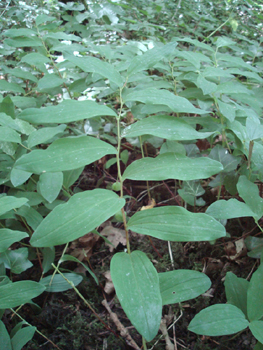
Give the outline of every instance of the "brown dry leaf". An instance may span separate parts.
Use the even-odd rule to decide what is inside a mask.
[[[100,234],[106,237],[113,245],[113,246],[109,244],[106,243],[107,247],[108,245],[109,247],[110,252],[113,252],[114,248],[116,248],[120,242],[123,246],[126,246],[126,236],[125,231],[114,227],[110,225],[109,225],[105,227],[104,228]]]
[[[222,261],[218,259],[211,258],[207,258],[206,261],[203,271],[203,272],[209,276],[210,276],[215,272],[222,269],[224,265]]]
[[[94,245],[95,245],[100,238],[97,234],[89,233],[81,237],[77,240],[71,243],[70,247],[69,248],[71,252],[70,253],[70,254],[78,259],[78,260],[83,261],[88,260],[92,255]]]
[[[104,289],[105,293],[109,294],[113,293],[115,289],[112,281],[110,271],[106,271],[107,272],[103,273],[104,277],[105,275],[106,281]]]
[[[247,251],[244,241],[244,239],[243,238],[233,242],[228,242],[225,247],[225,250],[229,259],[233,261],[236,260],[242,256],[246,255]]]

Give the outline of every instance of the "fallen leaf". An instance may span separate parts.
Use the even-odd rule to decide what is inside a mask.
[[[114,248],[116,248],[120,243],[124,246],[126,246],[126,237],[125,230],[119,229],[114,227],[110,225],[107,226],[99,233],[103,236],[107,237],[107,239],[113,244],[111,245],[106,243],[107,247],[108,245],[109,247],[110,252],[113,252]]]
[[[110,271],[106,271],[107,272],[103,273],[104,277],[105,275],[106,281],[104,289],[105,293],[109,294],[113,293],[115,289],[112,281]]]

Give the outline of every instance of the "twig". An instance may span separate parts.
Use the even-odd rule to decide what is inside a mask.
[[[107,310],[109,314],[112,321],[113,321],[117,328],[123,338],[125,338],[128,345],[137,350],[140,350],[140,348],[132,338],[129,333],[127,329],[128,328],[125,328],[119,320],[117,314],[113,312],[112,311],[106,300],[104,299],[102,302],[102,304]]]

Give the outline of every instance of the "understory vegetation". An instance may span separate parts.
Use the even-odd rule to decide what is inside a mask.
[[[263,350],[263,220],[263,61],[263,6],[261,1],[245,0],[159,0],[153,1],[87,0],[72,2],[52,0],[19,1],[7,0],[0,3],[1,44],[0,49],[0,300],[0,346],[2,350],[69,349],[77,350],[114,349],[175,350],[246,349]]]

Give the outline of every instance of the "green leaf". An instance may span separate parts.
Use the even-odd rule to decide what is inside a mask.
[[[247,291],[249,286],[249,282],[246,280],[242,278],[238,278],[236,275],[231,272],[227,272],[224,284],[225,285],[225,289],[227,300],[228,303],[233,305],[240,309],[244,314],[247,318]]]
[[[223,147],[220,145],[216,145],[211,151],[208,157],[219,162],[224,166],[223,172],[228,172],[232,171],[236,169],[238,164],[240,163],[241,159],[240,157],[236,157],[230,154],[229,154],[228,150]]]
[[[225,236],[226,232],[224,226],[214,219],[207,215],[202,213],[191,213],[182,207],[176,206],[171,206],[165,207],[154,208],[138,212],[131,217],[128,223],[128,228],[135,232],[155,237],[163,240],[172,241],[180,241],[184,242],[191,241],[210,241]]]
[[[223,170],[222,164],[207,157],[191,158],[172,153],[165,153],[153,158],[148,158],[148,157],[135,161],[127,167],[123,175],[123,179],[141,180],[158,181],[168,179],[176,179],[185,181],[209,178],[210,176],[214,175]]]
[[[246,176],[242,175],[242,177],[241,175],[237,184],[237,188],[240,196],[245,202],[248,207],[255,213],[254,217],[257,221],[262,217],[263,213],[263,200],[259,195],[259,190],[256,184],[253,183],[246,178]]]
[[[13,308],[26,303],[30,301],[31,299],[36,297],[41,294],[45,291],[45,287],[39,283],[32,281],[17,281],[19,282],[9,283],[0,287],[0,309]]]
[[[46,288],[45,291],[48,292],[62,292],[67,290],[72,289],[72,286],[59,274],[57,274],[52,278],[53,275],[47,276],[40,280],[40,284],[41,284]],[[64,276],[76,286],[83,280],[83,277],[74,273],[64,273]],[[50,285],[50,283],[52,279],[52,283]]]
[[[263,350],[263,344],[259,342],[257,342],[257,343],[253,349],[254,350]]]
[[[39,144],[45,143],[49,141],[55,136],[64,132],[67,126],[66,124],[62,124],[55,127],[44,127],[37,130],[36,130],[29,135],[28,140],[28,147],[31,148]]]
[[[215,218],[219,220],[224,219],[229,219],[243,217],[253,217],[256,215],[255,214],[245,203],[241,202],[234,198],[229,199],[231,200],[218,200],[210,205],[206,211],[206,214],[210,215]]]
[[[28,200],[29,199],[23,198],[18,198],[10,196],[5,196],[0,198],[0,215],[2,215],[7,212],[13,209],[18,208],[24,205]]]
[[[37,26],[38,26],[43,23],[46,22],[52,21],[56,20],[56,17],[49,16],[45,14],[40,14],[42,15],[38,15],[35,20]]]
[[[0,91],[16,92],[19,93],[25,94],[25,92],[23,88],[19,85],[14,83],[7,82],[6,80],[0,80]]]
[[[52,247],[46,247],[41,250],[43,257],[42,266],[43,270],[43,274],[47,273],[52,267],[52,263],[54,263],[55,257],[55,249],[52,245]]]
[[[40,175],[37,187],[42,196],[50,203],[52,203],[57,197],[60,192],[61,189],[63,184],[63,173],[61,172],[54,172],[52,173],[43,173]]]
[[[12,129],[8,127],[2,126],[0,126],[0,140],[3,141],[10,142],[21,143],[21,138],[19,134],[15,131]]]
[[[207,111],[195,108],[188,100],[182,97],[174,95],[174,94],[166,90],[160,90],[153,88],[149,88],[142,91],[134,91],[125,96],[124,99],[125,102],[132,101],[138,101],[144,103],[168,106],[173,112],[182,113],[207,114]]]
[[[218,102],[219,109],[223,116],[229,120],[231,122],[233,122],[235,120],[236,112],[236,107],[234,106],[230,103],[225,103],[221,101],[218,98],[217,102]]]
[[[157,274],[159,275],[160,291],[161,291],[162,303],[164,305],[172,304],[181,302],[195,298],[209,289],[211,285],[210,279],[203,273],[196,271],[187,270],[181,269],[183,270],[176,270]]]
[[[0,319],[0,333],[1,345],[4,350],[13,350],[11,343],[11,341],[9,335],[3,322]]]
[[[14,37],[27,36],[29,37],[34,36],[38,33],[37,32],[31,29],[27,28],[13,28],[8,30],[7,29],[4,33],[5,36],[13,38]]]
[[[249,284],[247,296],[247,301],[248,317],[250,321],[253,321],[261,319],[263,315],[263,265],[261,262],[261,264],[257,270],[257,271],[253,273],[252,277]]]
[[[263,343],[263,321],[252,321],[249,325],[249,327],[253,335],[259,342]]]
[[[158,332],[161,320],[162,306],[162,301],[159,286],[159,280],[157,272],[152,263],[144,253],[139,251],[135,251],[130,254],[124,253],[118,253],[113,256],[110,268],[112,280],[119,300],[123,309],[130,320],[137,330],[147,341],[151,341],[155,337]]]
[[[64,171],[63,174],[63,186],[67,189],[69,189],[78,179],[82,172],[83,172],[84,168],[85,167],[80,167],[82,168],[75,169],[68,171]]]
[[[197,86],[202,89],[204,95],[212,94],[212,93],[216,91],[217,87],[217,85],[213,83],[206,79],[203,75],[199,74],[197,81]]]
[[[111,82],[115,83],[119,88],[123,85],[124,81],[122,77],[118,71],[114,68],[114,66],[97,58],[93,57],[75,57],[77,56],[66,55],[66,59],[71,62],[73,63],[80,68],[85,72],[92,72],[97,73],[106,78]]]
[[[51,89],[60,86],[64,83],[63,79],[62,79],[55,74],[54,73],[52,74],[47,74],[42,78],[38,81],[38,89],[42,91],[46,91],[49,89]]]
[[[139,72],[140,71],[145,70],[151,68],[157,63],[159,63],[162,59],[170,56],[170,55],[174,50],[177,44],[178,43],[172,42],[160,47],[159,46],[147,51],[141,55],[136,56],[132,61],[129,66],[127,70],[127,72],[128,76],[132,76],[131,75]]]
[[[21,62],[24,62],[30,64],[28,65],[33,65],[33,66],[41,64],[43,65],[50,62],[50,59],[48,57],[38,53],[33,52],[33,53],[28,54],[24,56],[21,58]]]
[[[60,104],[39,109],[37,108],[27,109],[23,111],[19,114],[19,118],[35,124],[65,123],[68,123],[85,119],[92,118],[98,116],[117,116],[113,110],[108,107],[104,105],[100,105],[93,101],[88,100],[84,101],[68,100],[64,100]]]
[[[91,275],[93,277],[97,284],[99,284],[98,280],[96,276],[89,267],[82,262],[80,260],[73,256],[66,254],[65,253],[59,261],[59,263],[61,263],[65,261],[73,261],[77,263],[82,265]]]
[[[248,118],[246,120],[246,129],[249,140],[255,140],[263,137],[263,125],[260,124],[260,121],[256,122],[252,119]]]
[[[24,206],[20,208],[19,208],[17,212],[17,215],[21,216],[26,219],[27,224],[34,230],[38,227],[41,222],[42,222],[43,218],[39,212],[32,207],[28,206]]]
[[[202,62],[206,62],[211,63],[211,62],[210,58],[203,54],[199,52],[190,51],[183,50],[185,51],[178,51],[176,52],[176,56],[178,56],[184,58],[198,70],[200,69],[200,63]]]
[[[114,192],[102,189],[96,189],[91,191],[87,191],[73,195],[66,204],[56,206],[51,213],[47,215],[45,219],[41,223],[33,234],[30,241],[33,246],[38,247],[49,247],[62,244],[67,243],[76,239],[91,231],[112,216],[125,205],[125,200],[119,197]]]
[[[12,337],[11,341],[12,345],[12,350],[20,350],[22,349],[24,345],[26,345],[28,341],[30,341],[33,337],[36,330],[36,327],[31,326],[27,326],[24,328],[22,328],[16,332],[16,334]]]
[[[213,134],[213,132],[198,132],[186,122],[180,119],[173,116],[165,115],[155,115],[141,120],[125,128],[122,133],[122,137],[135,137],[148,134],[151,135],[169,140],[190,140],[201,139],[206,138]]]
[[[211,336],[216,336],[233,334],[243,330],[248,327],[249,323],[245,318],[245,316],[242,311],[235,306],[228,304],[216,304],[205,309],[198,313],[190,323],[188,329],[192,332],[202,335]]]
[[[43,44],[40,38],[36,37],[17,37],[13,39],[9,39],[9,38],[4,40],[4,43],[12,47],[18,48],[23,47],[39,47],[43,46]]]
[[[0,259],[0,263],[4,263],[6,268],[11,270],[12,273],[19,274],[24,271],[33,266],[33,265],[28,259],[28,248],[18,248],[20,249],[12,250],[8,250],[2,253],[1,254]]]
[[[7,228],[3,228],[1,229],[0,230],[0,253],[1,253],[8,249],[13,243],[18,242],[24,238],[29,236],[28,235],[26,232],[12,230]]]
[[[96,138],[85,136],[81,136],[77,137],[72,137],[62,138],[55,141],[45,150],[35,150],[19,158],[16,162],[14,167],[18,169],[38,174],[45,172],[58,172],[68,170],[76,169],[89,164],[108,154],[116,154],[116,149],[112,146]]]

